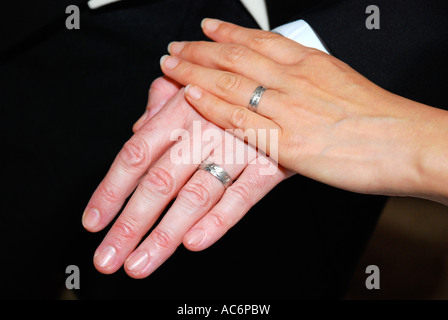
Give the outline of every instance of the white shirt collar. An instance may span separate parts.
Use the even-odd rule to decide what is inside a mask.
[[[256,21],[263,30],[269,30],[269,23],[266,6],[265,4],[265,0],[240,0]],[[115,2],[122,1],[120,0],[89,0],[88,5],[90,9],[96,9],[110,4]]]
[[[121,1],[119,0],[89,0],[88,5],[90,9],[96,9],[110,4],[116,2]]]

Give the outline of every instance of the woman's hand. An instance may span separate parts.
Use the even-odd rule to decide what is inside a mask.
[[[170,56],[166,56],[161,59],[162,70],[167,76],[184,85],[189,85],[186,91],[187,100],[207,119],[224,129],[243,129],[234,134],[242,136],[240,132],[249,129],[269,129],[278,131],[278,146],[259,142],[258,147],[269,153],[270,148],[278,147],[278,160],[280,164],[303,175],[334,186],[361,193],[420,196],[443,202],[447,199],[446,181],[448,181],[448,112],[420,104],[390,93],[374,84],[341,61],[317,50],[305,47],[277,34],[244,28],[218,20],[206,19],[203,23],[204,33],[215,42],[174,42],[169,45]],[[251,95],[260,84],[268,89],[262,96],[256,114],[247,108]]]
[[[167,260],[182,242],[189,250],[198,251],[207,248],[220,238],[246,214],[248,210],[278,184],[294,173],[282,168],[271,171],[272,175],[263,175],[263,169],[273,163],[258,153],[251,147],[202,118],[186,101],[179,85],[164,78],[158,78],[150,88],[147,110],[133,127],[135,133],[118,154],[109,171],[92,196],[83,215],[83,225],[88,231],[97,232],[106,227],[117,215],[128,197],[133,194],[95,252],[94,265],[100,272],[109,274],[117,271],[124,263],[124,269],[132,278],[145,278]],[[212,141],[213,149],[206,143],[196,146],[201,156],[208,160],[212,149],[214,161],[226,170],[233,179],[238,179],[226,190],[220,181],[206,171],[198,170],[198,163],[185,163],[173,161],[173,151],[181,142],[172,141],[171,133],[180,129],[191,134],[191,144],[196,142],[194,135],[195,125],[200,127],[203,135],[214,130],[216,139]],[[225,142],[231,145],[233,154],[220,154],[231,160],[218,163],[218,154],[224,149],[220,146]],[[173,203],[161,220],[150,233],[148,237],[141,242],[146,233],[154,227],[156,221],[175,197]],[[194,152],[194,148],[184,148],[185,152]],[[239,153],[243,153],[247,156],[235,159]],[[182,154],[189,159],[191,154]],[[263,157],[265,161],[259,161]]]

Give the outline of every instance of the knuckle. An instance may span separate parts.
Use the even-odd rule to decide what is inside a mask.
[[[186,42],[179,53],[182,56],[189,56],[194,57],[198,56],[198,52],[200,52],[200,48],[202,47],[205,42],[206,41],[199,41],[195,43],[187,42]]]
[[[324,63],[326,63],[328,59],[327,55],[315,49],[307,48],[302,55],[302,59],[303,61],[307,61],[309,63],[316,64],[320,66]]]
[[[134,219],[130,217],[121,218],[116,221],[112,227],[111,231],[114,235],[115,240],[117,247],[124,243],[131,241],[140,240],[141,236],[138,230],[138,223]]]
[[[160,227],[156,227],[151,233],[150,236],[151,240],[155,243],[160,247],[165,248],[169,248],[174,246],[175,245],[174,238],[172,234],[166,230],[164,230]]]
[[[232,197],[238,201],[238,203],[245,203],[252,204],[251,201],[252,197],[251,186],[244,182],[240,181],[240,182],[234,184],[230,186],[227,190],[227,191]]]
[[[111,203],[115,203],[119,201],[120,201],[120,191],[118,187],[114,184],[108,181],[107,181],[100,186],[98,190],[100,199],[107,202]]]
[[[244,128],[247,121],[247,114],[245,109],[241,108],[236,108],[230,112],[229,120],[232,126],[236,128]]]
[[[220,212],[215,211],[211,213],[211,216],[212,220],[217,227],[220,228],[227,228],[227,224],[228,225],[226,220],[221,212]]]
[[[179,54],[189,54],[187,55],[194,53],[195,47],[191,42],[185,42],[181,50],[180,49]]]
[[[149,156],[148,148],[143,139],[134,137],[125,143],[120,153],[120,157],[125,168],[133,170],[142,168],[148,166]]]
[[[208,207],[211,202],[211,196],[210,192],[203,182],[198,180],[199,179],[194,179],[185,185],[179,193],[179,197],[189,205],[189,207]]]
[[[145,136],[149,136],[158,130],[159,128],[157,121],[152,121],[152,119],[146,123],[140,130]]]
[[[226,47],[223,47],[222,57],[226,64],[226,65],[231,66],[235,65],[240,62],[243,58],[247,56],[248,52],[248,51],[245,47],[238,45],[230,45]]]
[[[157,193],[161,194],[166,195],[172,194],[174,187],[174,178],[169,172],[161,168],[155,167],[150,169],[146,176],[142,179],[139,186],[143,189],[144,193]]]
[[[178,70],[181,70],[181,76],[184,82],[189,83],[193,83],[195,79],[195,70],[192,68],[188,67],[182,62],[180,62],[178,66],[182,67]]]
[[[204,99],[204,101],[202,101],[202,116],[206,119],[212,119],[213,115],[216,111],[216,104],[215,104],[213,99]]]
[[[219,32],[224,38],[232,38],[231,36],[235,34],[235,27],[227,24],[222,24],[221,22],[215,32]]]
[[[240,77],[234,74],[226,72],[219,76],[217,80],[216,84],[218,91],[222,96],[227,97],[232,92],[234,92],[239,89],[241,81]]]
[[[255,45],[259,47],[263,47],[269,45],[280,37],[276,34],[271,32],[261,31],[255,36],[254,36],[252,40]]]

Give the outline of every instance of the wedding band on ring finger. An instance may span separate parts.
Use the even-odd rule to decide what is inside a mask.
[[[251,97],[249,102],[248,109],[254,112],[257,112],[258,105],[261,99],[263,94],[267,89],[260,85],[256,88]]]
[[[232,184],[232,179],[225,169],[221,167],[214,163],[205,161],[201,163],[201,164],[198,168],[198,170],[203,170],[208,172],[211,174],[221,182],[226,189]]]

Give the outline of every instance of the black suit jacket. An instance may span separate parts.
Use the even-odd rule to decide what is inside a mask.
[[[132,135],[131,126],[143,112],[150,83],[161,74],[158,63],[170,40],[204,40],[199,24],[203,17],[214,17],[256,29],[256,23],[239,1],[180,0],[138,1],[127,0],[92,12],[81,4],[81,30],[66,30],[65,25],[65,6],[76,1],[16,1],[0,11],[3,32],[0,64],[1,104],[5,111],[1,120],[6,174],[7,197],[2,200],[2,218],[7,230],[3,233],[6,259],[1,276],[4,297],[53,297],[64,284],[66,267],[71,264],[79,265],[82,274],[81,289],[76,293],[82,298],[339,298],[343,296],[357,261],[370,236],[386,198],[346,192],[297,176],[282,183],[253,208],[244,219],[214,246],[200,253],[192,253],[180,247],[173,257],[146,280],[132,281],[121,271],[111,276],[100,275],[92,266],[93,252],[106,233],[93,235],[83,230],[80,221],[82,212],[90,196],[125,141]],[[290,10],[282,10],[275,1],[267,1],[273,27],[297,18],[306,18],[335,55],[384,88],[434,106],[447,106],[439,93],[443,91],[446,72],[446,19],[441,19],[444,8],[434,1],[426,1],[424,6],[415,1],[377,1],[381,11],[381,30],[367,30],[364,26],[366,1],[350,0],[332,2],[290,1]],[[40,276],[22,277],[31,272]],[[421,27],[412,28],[422,21]]]

